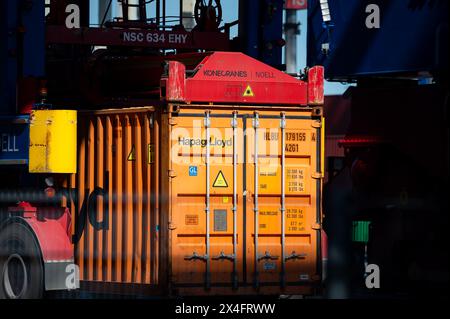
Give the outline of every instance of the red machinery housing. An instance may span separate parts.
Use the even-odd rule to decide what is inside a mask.
[[[186,79],[186,69],[182,63],[175,61],[168,62],[169,73],[161,79],[161,97],[171,101],[188,102],[232,103],[247,104],[298,105],[318,105],[323,104],[323,67],[318,66],[311,68],[308,72],[308,82],[300,81],[290,76],[241,53],[235,52],[216,52],[203,59],[193,71],[193,76]]]

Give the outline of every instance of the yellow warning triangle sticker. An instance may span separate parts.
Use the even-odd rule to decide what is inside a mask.
[[[243,97],[253,97],[254,95],[254,94],[250,86],[251,85],[247,85],[247,86],[244,92]]]
[[[128,156],[127,159],[129,161],[135,161],[136,157],[135,159],[135,148],[133,144],[131,151],[130,151]]]
[[[228,185],[224,176],[222,172],[223,171],[219,171],[218,175],[217,175],[215,180],[213,184],[213,187],[221,187],[225,188],[229,186]]]

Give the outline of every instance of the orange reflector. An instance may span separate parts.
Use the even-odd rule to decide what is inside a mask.
[[[56,192],[54,188],[52,187],[48,187],[44,190],[46,197],[51,198],[53,198],[54,197]]]

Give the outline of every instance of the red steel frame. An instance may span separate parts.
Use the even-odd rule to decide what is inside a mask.
[[[185,66],[177,61],[168,61],[168,74],[161,79],[161,97],[168,101],[187,102],[195,102],[253,104],[280,105],[322,105],[324,100],[323,87],[324,68],[320,66],[313,67],[307,72],[308,81],[299,80],[246,55],[238,52],[215,52],[205,58],[195,69],[192,77],[187,78]]]

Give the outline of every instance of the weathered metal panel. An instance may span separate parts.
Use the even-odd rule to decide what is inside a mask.
[[[30,128],[29,161],[29,173],[72,173],[76,172],[77,130],[77,112],[73,110],[33,110],[30,116],[29,124]]]
[[[153,108],[136,108],[124,110],[111,110],[95,112],[84,112],[79,115],[79,165],[77,174],[70,178],[70,187],[78,191],[73,193],[72,210],[76,212],[74,233],[77,263],[80,267],[80,280],[109,283],[122,283],[155,285],[159,282],[156,271],[158,262],[157,247],[158,216],[155,194],[157,181],[155,177],[156,164],[154,151],[153,116]]]

